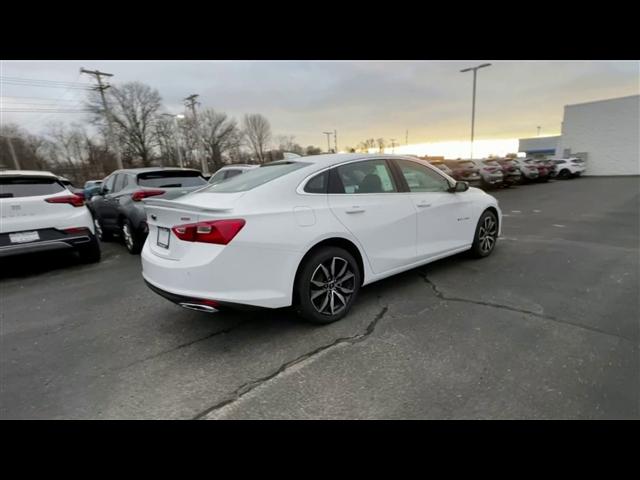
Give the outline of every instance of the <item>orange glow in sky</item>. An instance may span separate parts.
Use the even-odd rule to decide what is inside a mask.
[[[411,154],[421,156],[442,156],[453,159],[470,157],[470,141],[444,141],[442,142],[430,142],[405,145],[397,145],[392,149],[390,146],[384,149],[384,153],[407,154]],[[499,156],[505,156],[506,154],[518,152],[518,139],[482,139],[474,141],[473,158],[484,158],[490,155]],[[371,154],[379,151],[377,149],[370,149]]]

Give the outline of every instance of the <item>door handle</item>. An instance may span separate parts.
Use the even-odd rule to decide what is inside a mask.
[[[424,208],[429,207],[432,205],[429,203],[422,202],[417,205],[420,208]]]
[[[358,206],[353,206],[350,210],[346,210],[346,213],[349,214],[361,213],[365,212],[365,209]]]

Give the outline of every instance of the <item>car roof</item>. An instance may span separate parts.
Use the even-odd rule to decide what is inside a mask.
[[[30,176],[34,176],[53,177],[58,178],[58,176],[48,171],[21,170],[1,170],[0,175],[8,175],[15,176],[19,175]]]

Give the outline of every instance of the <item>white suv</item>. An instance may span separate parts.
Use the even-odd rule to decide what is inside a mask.
[[[552,159],[555,163],[557,167],[557,177],[559,178],[566,179],[572,177],[577,177],[586,171],[586,166],[584,160],[576,157],[570,157],[572,158],[558,159]]]
[[[79,253],[81,260],[88,262],[96,262],[100,260],[100,250],[99,243],[94,234],[94,227],[92,217],[82,198],[74,194],[65,187],[57,176],[49,172],[37,171],[13,170],[15,171],[0,171],[0,257],[32,252],[65,249],[73,249]]]

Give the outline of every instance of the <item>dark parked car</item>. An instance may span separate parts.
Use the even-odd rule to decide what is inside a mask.
[[[479,168],[470,160],[445,160],[445,164],[452,170],[452,175],[455,180],[468,182],[472,186],[479,187],[482,183],[482,178],[479,172]]]
[[[97,238],[104,241],[108,240],[114,235],[121,236],[129,252],[135,254],[140,253],[148,232],[145,209],[142,200],[151,196],[166,199],[172,199],[180,196],[207,185],[207,182],[199,170],[175,168],[154,168],[126,169],[115,171],[105,179],[99,192],[94,195],[88,205],[94,217]]]
[[[70,191],[76,195],[82,198],[84,198],[84,189],[76,187],[73,184],[68,178],[62,176],[58,176],[59,181]]]
[[[100,191],[101,186],[103,182],[102,180],[90,180],[85,182],[84,189],[84,195],[85,201],[89,201],[91,198],[93,196]]]

